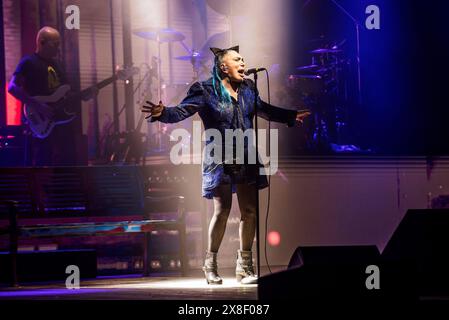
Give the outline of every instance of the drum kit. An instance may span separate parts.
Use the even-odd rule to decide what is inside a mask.
[[[313,112],[313,124],[309,129],[310,131],[308,135],[312,138],[309,144],[309,148],[321,152],[330,150],[332,143],[340,143],[342,139],[344,129],[347,125],[347,111],[345,97],[346,75],[344,74],[347,70],[348,60],[344,59],[342,49],[335,45],[326,45],[322,47],[314,49],[308,52],[311,57],[311,64],[297,67],[295,74],[288,75],[286,84],[290,91],[295,96]]]

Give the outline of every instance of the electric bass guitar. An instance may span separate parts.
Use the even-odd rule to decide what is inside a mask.
[[[77,114],[73,107],[78,102],[88,95],[94,87],[101,89],[117,80],[126,80],[134,74],[136,68],[131,68],[120,70],[112,76],[96,84],[77,93],[72,93],[69,85],[62,85],[52,94],[48,96],[36,96],[32,98],[38,103],[28,103],[24,105],[24,115],[28,123],[30,129],[35,137],[43,139],[49,136],[55,126],[69,123],[75,118]]]

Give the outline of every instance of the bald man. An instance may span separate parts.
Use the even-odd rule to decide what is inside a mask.
[[[16,98],[26,104],[32,104],[37,107],[44,113],[48,113],[48,108],[35,100],[33,96],[46,96],[50,95],[60,86],[67,83],[66,77],[63,68],[56,58],[58,54],[60,43],[60,35],[58,30],[47,26],[42,28],[38,33],[36,39],[36,50],[33,54],[23,57],[17,67],[10,81],[8,91]],[[69,142],[71,131],[66,128],[68,125],[56,126],[48,137],[44,139],[33,138],[31,145],[31,161],[27,165],[38,166],[67,165],[76,165],[76,156],[73,145]],[[86,96],[84,100],[91,98],[94,93],[92,95]]]

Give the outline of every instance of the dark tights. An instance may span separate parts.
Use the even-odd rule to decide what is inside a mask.
[[[256,187],[253,185],[241,184],[237,184],[237,195],[241,216],[239,228],[240,246],[240,250],[246,251],[250,251],[252,247],[255,235],[256,227]],[[214,214],[210,222],[208,238],[208,252],[218,252],[220,246],[226,229],[227,222],[231,208],[232,202],[232,192],[231,185],[222,185],[217,188],[213,199],[214,203]]]

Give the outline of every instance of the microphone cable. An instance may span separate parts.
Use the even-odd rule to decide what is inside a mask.
[[[265,221],[264,247],[264,254],[266,263],[270,274],[272,273],[272,271],[269,264],[267,253],[267,241],[268,223],[269,211],[270,207],[271,191],[271,167],[270,169],[270,173],[268,176],[268,186],[267,205]],[[268,141],[267,148],[268,153],[270,156],[270,168],[271,166],[271,121],[268,121]],[[265,71],[267,78],[267,88],[268,100],[268,104],[271,105],[270,90],[270,86],[269,75],[268,70],[265,70]]]

